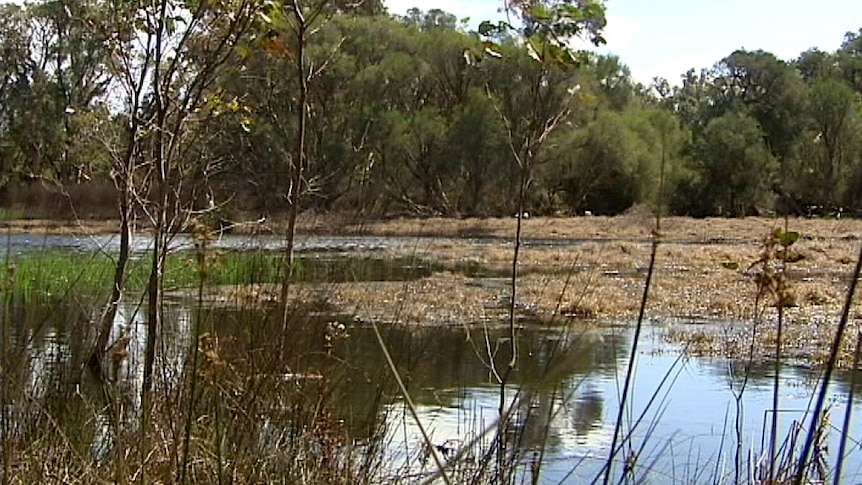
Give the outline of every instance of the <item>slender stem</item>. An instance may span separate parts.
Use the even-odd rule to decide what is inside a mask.
[[[850,426],[854,401],[854,396],[859,363],[862,352],[862,331],[857,331],[857,340],[855,348],[853,365],[851,368],[851,377],[846,406],[845,411],[845,415],[843,423],[834,475],[834,484],[839,485],[841,481],[841,474],[845,455],[845,451],[847,439],[850,433]]]
[[[9,417],[7,408],[9,373],[9,367],[7,358],[8,348],[8,329],[10,322],[10,314],[12,299],[12,279],[10,261],[10,233],[7,228],[7,240],[4,265],[6,270],[4,274],[6,281],[4,281],[3,314],[3,319],[0,323],[0,371],[3,375],[0,379],[0,445],[2,449],[3,470],[2,485],[8,485],[9,481],[10,463],[8,432],[8,421]]]
[[[189,349],[191,360],[189,393],[187,413],[179,483],[186,484],[186,477],[191,438],[194,421],[198,374],[198,362],[200,331],[203,315],[203,294],[206,277],[207,235],[203,234],[199,241],[198,256],[199,272],[198,289],[193,332]]]
[[[827,394],[832,375],[837,365],[841,344],[848,320],[860,275],[862,271],[862,244],[856,263],[849,288],[847,292],[844,305],[838,327],[833,341],[829,360],[826,367],[817,400],[813,411],[807,435],[798,461],[797,468],[793,483],[797,485],[802,485],[807,471],[808,459],[816,437],[821,413],[825,404]]]
[[[642,328],[649,291],[654,270],[656,257],[661,235],[662,202],[664,195],[664,183],[666,163],[666,130],[663,129],[660,171],[655,215],[656,221],[655,228],[652,235],[652,242],[649,267],[640,306],[638,318],[635,329],[623,391],[615,424],[614,432],[608,458],[605,467],[605,472],[603,480],[604,485],[609,483],[614,458],[617,452],[616,446],[620,433],[628,395],[635,368],[635,364],[639,339]]]
[[[388,365],[405,400],[409,410],[419,430],[425,444],[428,448],[443,480],[448,485],[452,484],[446,472],[444,464],[432,442],[419,417],[415,405],[412,400],[383,339],[378,327],[374,322],[372,326],[379,345]]]
[[[284,277],[282,283],[281,302],[283,306],[282,325],[282,334],[286,335],[289,318],[289,307],[288,303],[289,289],[293,275],[296,224],[302,193],[302,187],[306,160],[305,149],[308,113],[309,75],[306,71],[306,50],[308,39],[308,22],[303,12],[302,5],[298,0],[294,0],[292,4],[294,17],[296,24],[295,34],[297,43],[295,59],[295,67],[299,80],[298,106],[297,117],[297,134],[291,174],[290,187],[288,192],[289,200],[288,227],[287,241],[285,251],[285,260]]]
[[[636,359],[639,340],[645,315],[645,311],[652,279],[659,242],[658,234],[654,234],[653,239],[649,267],[640,306],[638,318],[635,328],[622,395],[620,401],[619,409],[617,414],[613,436],[604,476],[603,483],[605,485],[609,483],[612,470],[612,464],[617,451],[617,442],[620,435],[623,418],[630,389],[633,386],[632,381],[635,369]]]
[[[775,299],[778,306],[778,316],[776,334],[774,368],[773,387],[772,406],[773,412],[771,418],[769,460],[769,482],[773,483],[775,475],[775,466],[778,435],[778,424],[780,404],[780,384],[783,330],[784,320],[786,273],[786,265],[788,253],[788,246],[782,244],[779,252],[781,263],[781,268],[777,283],[777,294]],[[785,215],[784,233],[788,233],[788,219]]]

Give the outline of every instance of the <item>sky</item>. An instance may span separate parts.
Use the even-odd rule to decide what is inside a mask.
[[[679,84],[681,75],[690,69],[708,68],[737,49],[768,51],[785,60],[791,60],[812,47],[831,53],[839,48],[847,31],[858,32],[862,26],[862,0],[606,0],[608,26],[605,31],[606,45],[597,50],[602,53],[617,55],[630,69],[635,80],[647,84],[655,77],[664,77],[673,84]],[[390,13],[403,14],[413,6],[423,10],[437,8],[454,14],[460,18],[470,17],[472,27],[482,20],[499,18],[498,10],[503,0],[438,0],[421,3],[416,0],[384,0]]]

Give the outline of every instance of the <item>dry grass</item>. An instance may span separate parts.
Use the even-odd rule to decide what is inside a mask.
[[[9,219],[11,220],[0,221],[0,231],[15,234],[83,234],[89,235],[94,234],[103,234],[117,232],[119,229],[119,222],[115,220],[83,219],[75,221],[65,221],[50,219]]]
[[[714,321],[719,325],[673,325],[668,337],[689,344],[694,352],[711,355],[744,356],[749,350],[754,322],[758,322],[754,352],[765,359],[774,353],[776,310],[767,300],[757,308],[756,260],[760,256],[763,238],[782,222],[768,219],[710,220],[671,219],[668,241],[659,248],[655,277],[646,314],[651,321]],[[526,231],[529,238],[545,238],[553,226],[558,237],[580,221],[588,227],[577,229],[582,237],[588,233],[601,240],[576,244],[525,246],[521,254],[518,302],[519,317],[556,324],[636,318],[650,252],[648,232],[630,224],[630,219],[582,218],[550,221],[530,220],[539,235]],[[467,261],[501,277],[510,271],[513,248],[509,241],[480,245],[464,240],[429,240],[418,247],[419,255],[445,263],[450,270],[419,281],[404,283],[352,283],[331,286],[330,302],[362,319],[398,321],[420,325],[504,322],[509,292],[505,279],[468,279],[454,269]],[[853,231],[862,230],[860,221],[794,220],[789,226],[805,235],[793,248],[802,258],[788,267],[794,306],[786,308],[783,346],[790,357],[816,366],[825,358],[860,243]],[[377,234],[404,234],[407,222],[386,222],[374,227]],[[467,220],[436,224],[434,229],[445,232],[478,225]],[[485,231],[500,224],[513,224],[510,220],[488,221]],[[843,358],[848,359],[852,344],[848,337]]]
[[[377,221],[357,221],[347,217],[313,214],[304,214],[299,221],[299,232],[314,233],[360,234],[388,236],[432,236],[453,237],[476,236],[513,238],[515,229],[514,218],[464,219],[436,218],[422,219],[397,219]],[[642,240],[650,235],[654,227],[654,220],[648,213],[610,217],[553,217],[531,218],[523,220],[523,233],[525,237],[536,239],[627,239]],[[740,240],[757,241],[763,234],[784,223],[783,219],[769,218],[748,218],[742,219],[716,218],[694,219],[686,217],[670,217],[662,219],[662,236],[665,241],[690,241]],[[858,238],[862,232],[862,220],[848,219],[816,219],[794,218],[789,221],[790,227],[812,238]],[[270,219],[266,226],[275,233],[283,233],[284,222]]]
[[[352,313],[362,320],[387,322],[395,320],[416,325],[457,325],[504,322],[510,291],[505,277],[511,271],[513,219],[436,219],[357,222],[341,217],[306,214],[300,224],[299,233],[356,234],[402,236],[443,236],[421,240],[391,257],[417,256],[442,263],[445,270],[415,282],[344,283],[306,288],[297,294],[304,298],[311,294],[340,311]],[[649,259],[652,219],[644,214],[617,217],[535,218],[524,220],[524,235],[528,242],[521,251],[518,305],[520,318],[562,324],[572,321],[633,319],[636,315]],[[712,320],[741,323],[716,326],[681,326],[668,333],[673,339],[690,343],[694,351],[711,354],[737,355],[747,349],[756,312],[755,306],[757,287],[752,263],[760,256],[763,239],[785,221],[765,218],[729,219],[664,218],[661,246],[658,253],[656,273],[646,312],[653,321]],[[789,352],[816,364],[823,357],[843,300],[862,234],[862,220],[791,219],[789,227],[804,236],[793,248],[802,258],[789,266],[795,306],[786,310],[785,344]],[[50,221],[8,221],[9,230],[24,232],[108,232],[115,226],[103,221],[66,225]],[[759,355],[769,355],[774,341],[774,307],[761,313],[757,343]],[[466,265],[477,267],[496,278],[467,278],[461,270]],[[461,236],[496,237],[500,240],[478,244]],[[529,240],[570,241],[561,245],[530,245]],[[269,302],[274,296],[267,289],[256,299]],[[280,223],[268,221],[269,230],[279,233]]]

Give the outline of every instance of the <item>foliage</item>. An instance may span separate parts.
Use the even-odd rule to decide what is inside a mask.
[[[635,204],[655,200],[658,159],[670,160],[665,198],[673,212],[698,215],[745,214],[775,210],[803,214],[827,208],[857,209],[862,181],[862,139],[856,134],[862,96],[860,32],[851,32],[833,53],[811,49],[790,62],[760,50],[732,52],[709,69],[684,73],[678,84],[659,79],[647,87],[633,80],[622,59],[570,50],[566,38],[579,37],[600,45],[605,22],[602,2],[517,2],[509,4],[511,22],[481,23],[475,31],[446,11],[412,9],[403,17],[385,15],[381,2],[341,3],[334,1],[296,5],[321,11],[307,27],[303,56],[308,87],[301,194],[304,209],[354,212],[365,215],[510,215],[514,209],[509,195],[519,184],[518,160],[531,157],[525,208],[537,213],[620,212]],[[107,182],[129,174],[141,201],[156,185],[145,181],[156,133],[156,98],[134,88],[145,64],[143,33],[153,31],[158,11],[106,8],[94,0],[48,0],[25,5],[4,5],[0,30],[0,188],[40,180],[63,186],[86,181]],[[165,34],[177,41],[188,31],[187,48],[176,58],[164,51],[165,88],[193,103],[164,105],[166,130],[173,133],[170,156],[178,157],[171,178],[179,205],[200,207],[207,199],[229,215],[282,213],[290,207],[289,180],[297,142],[300,79],[295,70],[297,47],[290,2],[276,15],[271,2],[240,37],[229,39],[237,49],[217,62],[228,69],[207,70],[202,62],[218,50],[217,38],[229,25],[227,12],[249,6],[231,3],[199,11],[195,19],[169,14]],[[733,162],[720,151],[732,145],[740,150]],[[731,168],[742,172],[719,177],[718,171]],[[175,13],[199,3],[177,4]],[[131,159],[120,147],[134,145]]]
[[[698,161],[696,169],[700,176],[699,193],[715,204],[711,209],[711,213],[738,216],[757,213],[765,202],[764,195],[769,189],[769,183],[775,170],[775,161],[763,141],[763,133],[755,120],[747,115],[731,112],[710,121],[694,148]]]

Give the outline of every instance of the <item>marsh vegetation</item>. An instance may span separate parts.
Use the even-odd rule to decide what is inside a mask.
[[[463,221],[434,220],[435,237],[427,220],[341,228],[350,236],[299,235],[286,329],[279,296],[282,239],[264,235],[227,235],[205,242],[193,236],[176,238],[164,263],[162,317],[153,376],[153,406],[144,437],[141,394],[146,356],[147,237],[139,237],[128,268],[127,293],[114,318],[102,371],[94,374],[87,361],[109,293],[117,235],[7,235],[3,449],[9,483],[36,481],[150,481],[200,483],[226,482],[407,483],[443,480],[432,458],[437,452],[451,483],[499,483],[503,475],[513,483],[578,483],[603,480],[621,405],[618,391],[627,369],[649,255],[649,233],[637,230],[634,218],[530,220],[525,227],[537,237],[524,237],[516,308],[517,346],[510,346],[508,265],[513,243],[496,231],[512,221],[471,221],[469,235],[458,237]],[[811,400],[820,381],[852,268],[855,222],[797,221],[810,232],[792,246],[801,256],[790,273],[794,294],[815,293],[823,298],[799,298],[785,308],[780,378],[781,408],[773,408],[776,307],[757,308],[758,280],[755,268],[772,220],[726,221],[738,230],[733,238],[709,238],[722,221],[699,225],[671,219],[654,270],[652,292],[635,364],[638,369],[621,423],[624,456],[614,458],[614,476],[685,483],[753,482],[769,475],[770,416],[781,416],[775,431],[780,448],[772,473],[790,481],[810,417]],[[810,479],[835,477],[840,438],[848,436],[842,480],[853,481],[862,465],[852,429],[841,431],[841,419],[859,385],[853,369],[837,371],[814,450]],[[502,417],[499,411],[499,375],[511,360],[514,347],[519,361],[508,381],[510,400]],[[856,335],[848,335],[839,364],[851,368]],[[569,237],[574,226],[594,237]],[[505,441],[504,463],[497,464],[500,441]],[[392,372],[393,365],[405,388],[401,391]]]

